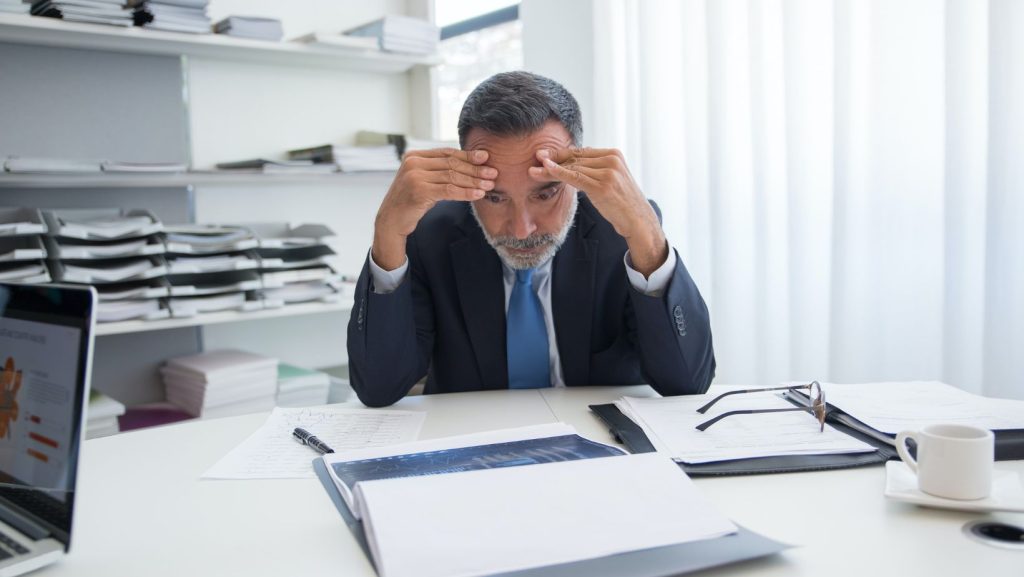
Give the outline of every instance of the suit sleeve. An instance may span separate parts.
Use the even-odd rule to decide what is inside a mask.
[[[662,296],[647,296],[630,286],[630,295],[636,320],[636,340],[641,361],[641,367],[645,377],[654,389],[664,396],[705,393],[714,377],[716,365],[713,349],[708,310],[696,286],[678,255],[674,250],[670,258],[676,258],[676,267],[668,288]]]
[[[410,256],[408,277],[391,293],[382,294],[374,292],[368,256],[357,282],[355,306],[349,320],[347,341],[351,385],[362,403],[371,407],[384,407],[397,402],[427,373],[434,337],[434,320],[429,294],[416,261]],[[407,254],[412,255],[415,248],[414,236],[410,236],[407,245]]]

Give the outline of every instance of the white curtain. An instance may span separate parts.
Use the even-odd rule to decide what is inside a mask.
[[[594,9],[594,124],[588,128],[590,145],[622,148],[639,183],[663,208],[666,231],[701,288],[710,308],[719,367],[716,382],[767,385],[792,378],[841,382],[936,379],[991,396],[1024,398],[1024,32],[1024,0],[599,0]]]

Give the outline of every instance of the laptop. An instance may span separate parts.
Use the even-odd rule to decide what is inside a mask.
[[[51,285],[22,285],[0,284],[0,577],[20,575],[56,561],[69,551],[79,452],[84,435],[84,415],[88,397],[92,356],[96,293],[91,287],[76,288]]]

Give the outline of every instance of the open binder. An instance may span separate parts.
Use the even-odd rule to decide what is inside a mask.
[[[826,422],[835,429],[874,447],[876,451],[863,453],[819,454],[757,457],[699,463],[678,463],[683,470],[692,476],[715,476],[780,473],[841,469],[883,464],[887,461],[898,459],[893,436],[871,428],[832,404],[828,404]],[[614,436],[633,453],[652,452],[656,449],[641,427],[623,413],[613,404],[590,405],[591,410],[607,425]],[[995,460],[1011,460],[1024,459],[1024,429],[993,430],[995,437]],[[795,405],[802,406],[806,403],[798,394],[787,393],[784,397]]]
[[[616,575],[655,577],[681,574],[766,556],[782,551],[790,547],[740,527],[737,533],[717,538],[637,551],[588,560],[518,571],[503,573],[505,577],[593,576]],[[357,542],[372,566],[373,562],[361,521],[355,519],[333,481],[324,461],[318,458],[313,461],[314,471]]]

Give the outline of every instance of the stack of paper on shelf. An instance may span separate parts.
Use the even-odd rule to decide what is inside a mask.
[[[334,236],[333,231],[322,225],[304,225],[292,227],[286,223],[259,223],[246,225],[259,236],[260,246],[257,251],[261,260],[264,286],[263,296],[265,305],[269,307],[312,301],[335,302],[341,298],[340,276],[334,270],[336,252],[326,244],[326,239]]]
[[[29,4],[21,2],[23,0],[0,0],[0,13],[28,13],[31,7]]]
[[[380,146],[392,144],[396,146],[399,157],[410,151],[449,148],[459,149],[459,143],[455,141],[449,141],[422,139],[398,133],[386,133],[374,131],[362,130],[357,132],[356,141],[357,146]]]
[[[123,7],[123,0],[38,0],[32,4],[31,11],[32,15],[59,18],[70,21],[115,25],[128,27],[133,25],[132,11]]]
[[[280,20],[271,18],[246,16],[228,16],[215,24],[214,29],[216,33],[232,36],[246,38],[279,41],[283,38],[284,33],[282,24]]]
[[[166,279],[170,295],[175,297],[182,296],[195,296],[260,290],[263,286],[259,273],[255,270],[238,270],[221,272],[190,274],[169,274]]]
[[[28,157],[8,156],[4,162],[4,170],[13,173],[49,173],[53,174],[68,173],[96,173],[101,171],[101,161],[97,160],[60,158]]]
[[[40,237],[36,235],[28,236],[4,237],[0,236],[0,263],[8,262],[31,261],[36,261],[46,258],[47,251]]]
[[[378,146],[347,146],[327,144],[309,148],[288,151],[289,158],[297,160],[311,160],[317,163],[335,163],[342,172],[389,171],[396,171],[400,166],[400,159],[397,147],[393,144]]]
[[[241,226],[188,224],[165,226],[167,255],[171,293],[168,303],[173,317],[191,317],[201,313],[225,311],[249,311],[263,308],[257,291],[262,285],[255,271],[260,267],[260,258],[253,249],[259,244],[251,230]],[[233,276],[229,273],[252,271],[253,275]]]
[[[373,37],[378,39],[380,47],[384,51],[415,54],[432,54],[436,52],[440,41],[440,28],[428,21],[412,17],[397,15],[389,15],[347,31],[343,34],[361,37]]]
[[[379,51],[379,39],[375,37],[366,37],[350,36],[344,35],[339,32],[315,31],[292,39],[293,42],[327,47],[336,49],[363,52],[368,51]]]
[[[37,283],[50,282],[51,277],[44,261],[48,253],[42,237],[48,228],[40,211],[36,209],[13,207],[0,207],[0,281],[8,282]]]
[[[167,252],[172,253],[197,255],[204,254],[214,254],[242,251],[258,247],[259,243],[252,231],[245,227],[228,225],[196,224],[178,224],[165,226],[165,239],[167,247]]]
[[[60,210],[44,212],[50,235],[71,239],[94,241],[111,241],[144,237],[162,231],[162,224],[151,212],[140,210],[96,209],[75,209],[73,210]]]
[[[167,400],[194,416],[201,417],[219,417],[268,410],[274,407],[277,389],[278,359],[236,350],[220,350],[171,359],[160,369],[166,388]]]
[[[187,164],[181,163],[151,162],[129,162],[110,160],[106,160],[101,163],[101,168],[103,172],[119,173],[172,173],[185,172],[188,168]]]
[[[246,160],[217,163],[216,168],[224,170],[254,172],[266,174],[330,174],[338,171],[338,165],[331,163],[315,163],[311,160],[275,160],[260,158]]]
[[[209,0],[129,0],[128,5],[135,8],[134,18],[135,24],[147,28],[171,31],[194,33],[212,33],[211,21],[206,12]]]
[[[303,407],[327,404],[330,384],[330,377],[325,373],[284,363],[280,363],[278,367],[278,381],[277,406],[284,407]]]
[[[47,233],[47,225],[40,210],[35,208],[17,207],[0,207],[0,237],[30,235],[41,235]]]
[[[118,418],[125,413],[126,409],[125,405],[108,396],[93,389],[90,394],[87,412],[86,435],[87,439],[109,436],[120,432]]]

